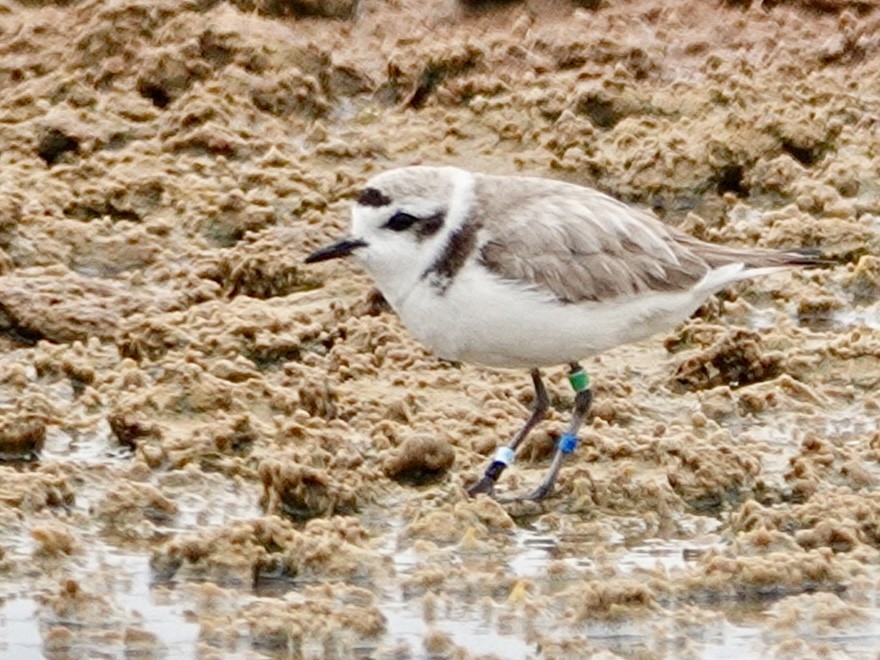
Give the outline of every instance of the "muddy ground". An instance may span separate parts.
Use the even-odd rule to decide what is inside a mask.
[[[880,4],[876,0],[495,2],[364,0],[109,0],[0,2],[0,657],[502,657],[873,657],[880,642]],[[833,263],[828,268],[774,276],[732,287],[675,332],[584,361],[595,383],[596,407],[555,495],[540,505],[504,505],[463,491],[527,415],[533,398],[527,374],[441,363],[410,338],[353,263],[303,267],[302,256],[346,231],[350,202],[368,176],[397,165],[442,162],[490,172],[548,176],[595,186],[708,240],[738,245],[821,248]],[[563,368],[548,372],[552,413],[499,484],[501,493],[522,492],[539,479],[566,421],[571,395]]]

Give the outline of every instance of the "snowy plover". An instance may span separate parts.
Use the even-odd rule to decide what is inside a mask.
[[[354,255],[373,277],[379,289],[413,335],[442,358],[497,367],[530,369],[536,395],[535,411],[507,445],[498,449],[484,476],[468,491],[493,493],[495,483],[531,429],[545,416],[549,402],[538,368],[568,363],[575,400],[570,426],[561,437],[548,473],[539,486],[523,499],[541,499],[552,490],[564,457],[576,448],[576,435],[593,398],[588,377],[577,361],[621,344],[635,342],[672,328],[690,316],[707,298],[733,282],[798,266],[817,265],[819,258],[809,253],[739,248],[706,243],[668,226],[648,212],[627,205],[593,189],[542,178],[483,175],[452,167],[404,167],[373,177],[353,205],[351,235],[306,257],[307,263]]]

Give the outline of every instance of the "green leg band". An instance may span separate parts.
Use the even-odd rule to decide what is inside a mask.
[[[576,392],[580,392],[590,388],[590,379],[588,374],[582,369],[574,372],[569,375],[569,380],[572,387]]]

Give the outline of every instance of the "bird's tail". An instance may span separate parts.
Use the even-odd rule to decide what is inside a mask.
[[[829,266],[834,263],[824,257],[818,249],[810,248],[788,250],[744,250],[745,254],[743,261],[749,269],[758,269],[770,267],[782,268],[813,267]]]
[[[715,292],[736,281],[758,277],[796,268],[808,268],[826,266],[834,263],[822,256],[821,252],[813,249],[771,250],[738,248],[701,243],[700,256],[713,267],[700,284],[700,289]]]
[[[747,248],[715,244],[705,242],[688,235],[678,235],[677,241],[689,248],[692,252],[714,268],[736,263],[742,264],[749,269],[760,269],[770,267],[785,268],[808,267],[816,267],[832,264],[829,260],[825,259],[819,250],[810,248],[778,250],[757,248]]]

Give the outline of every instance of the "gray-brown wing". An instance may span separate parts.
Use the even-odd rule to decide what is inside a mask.
[[[683,234],[665,226],[650,213],[626,205],[597,191],[559,182],[535,179],[486,177],[479,182],[477,190],[479,205],[488,211],[480,219],[488,238],[480,247],[480,257],[484,266],[501,277],[519,282],[539,290],[546,290],[563,302],[597,301],[636,295],[652,291],[671,291],[688,289],[704,277],[711,267],[693,248],[696,238],[689,246],[678,241]]]

